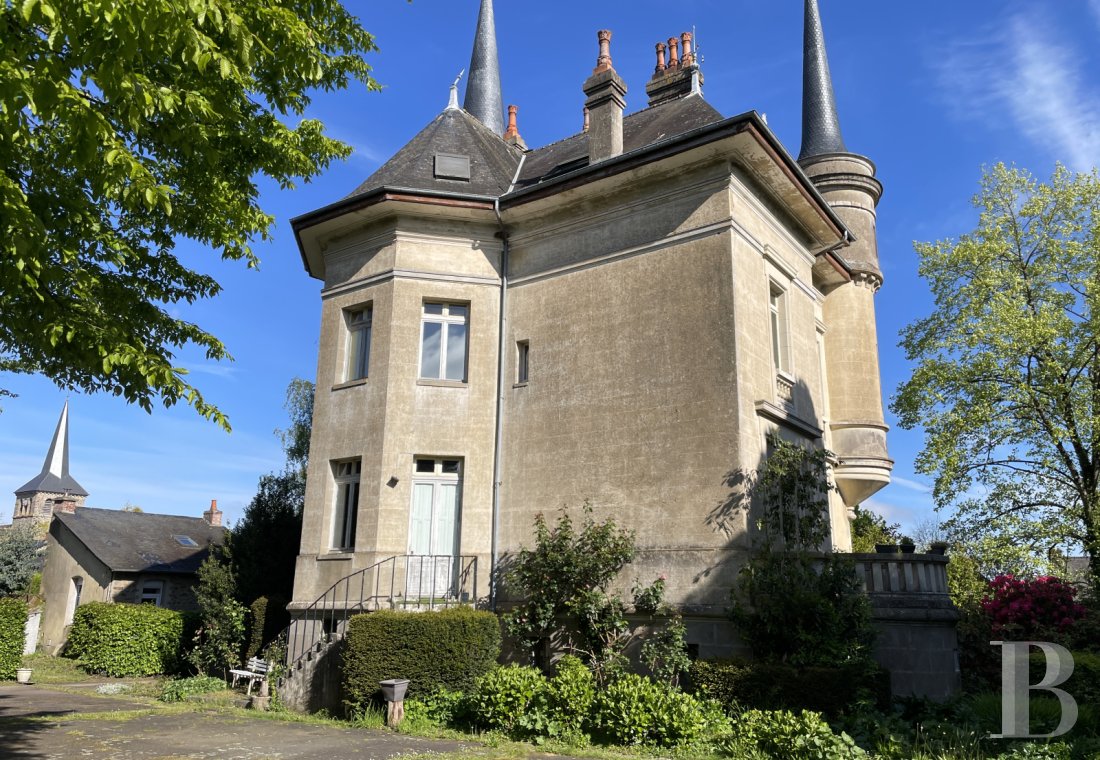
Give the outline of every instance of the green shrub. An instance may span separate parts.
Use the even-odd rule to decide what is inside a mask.
[[[868,757],[846,733],[836,734],[818,713],[807,711],[797,714],[787,711],[771,711],[747,710],[735,720],[733,734],[723,748],[733,757],[743,757],[754,752],[759,752],[774,760],[849,760]]]
[[[449,610],[419,613],[382,611],[356,616],[349,621],[343,658],[342,674],[347,706],[350,712],[359,712],[380,699],[379,681],[394,678],[410,679],[408,696],[418,698],[441,689],[468,691],[473,688],[476,679],[493,668],[500,653],[500,627],[495,614],[466,608],[455,608]]]
[[[171,680],[165,683],[159,699],[164,702],[182,702],[190,695],[210,693],[226,689],[226,683],[220,678],[205,676],[196,676],[188,678]]]
[[[275,597],[270,598],[262,596],[252,602],[250,609],[247,643],[244,659],[246,660],[259,654],[267,644],[274,640],[290,623],[290,615],[286,610],[287,600]]]
[[[725,721],[717,704],[706,700],[700,701],[690,695],[635,674],[625,673],[600,690],[592,704],[591,719],[593,733],[606,742],[621,745],[653,745],[668,747],[692,743],[711,735],[724,732]]]
[[[181,613],[147,604],[140,605],[117,603],[92,602],[77,607],[64,655],[81,660],[83,667],[90,672],[99,672],[116,677],[153,675],[175,672],[181,662],[181,651],[185,643],[183,619]]]
[[[28,614],[26,605],[21,599],[0,599],[0,679],[11,679],[15,677],[15,671],[20,667],[25,638],[25,628]]]
[[[548,681],[537,668],[512,664],[486,673],[477,680],[472,699],[472,711],[476,723],[483,728],[502,731],[515,738],[553,734],[553,728],[549,726],[548,697]]]
[[[1074,669],[1070,678],[1058,687],[1071,695],[1079,703],[1092,705],[1100,710],[1100,655],[1089,652],[1072,651]],[[1045,675],[1047,663],[1044,653],[1033,650],[1029,657],[1030,683],[1035,684]]]
[[[583,733],[585,720],[596,695],[595,679],[592,673],[577,656],[568,655],[559,659],[556,664],[556,673],[549,681],[547,693],[548,708],[557,716],[564,732],[574,734]]]
[[[781,663],[729,660],[698,660],[692,663],[690,674],[695,695],[717,700],[732,714],[743,708],[775,710],[812,710],[834,718],[862,703],[874,702],[884,709],[890,705],[889,673],[872,663],[858,663],[836,667],[811,667],[799,668]]]

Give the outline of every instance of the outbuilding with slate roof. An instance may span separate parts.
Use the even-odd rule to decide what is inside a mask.
[[[199,567],[214,545],[220,545],[226,538],[215,502],[203,518],[90,508],[82,508],[72,513],[56,513],[49,527],[46,562],[42,578],[42,593],[46,601],[40,636],[40,647],[50,653],[57,653],[64,644],[77,606],[92,601],[146,603],[177,610],[196,610],[194,591]]]

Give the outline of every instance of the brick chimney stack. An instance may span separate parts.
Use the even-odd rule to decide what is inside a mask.
[[[587,98],[585,105],[589,112],[590,122],[588,133],[589,163],[593,164],[620,155],[623,151],[623,114],[625,107],[626,84],[613,68],[610,52],[611,30],[600,30],[598,34],[599,44],[599,56],[593,73],[584,83],[583,90]]]
[[[503,136],[503,139],[508,143],[526,151],[528,147],[518,131],[517,120],[518,106],[514,105],[508,105],[508,124]]]
[[[212,499],[211,504],[209,509],[203,513],[204,520],[210,525],[216,527],[221,526],[223,513],[218,510],[216,499]]]
[[[54,500],[54,505],[53,509],[54,513],[62,513],[73,514],[79,505],[75,497],[66,494]]]
[[[684,31],[679,37],[670,37],[666,43],[656,43],[657,63],[653,75],[645,87],[649,98],[648,105],[651,107],[683,97],[693,93],[700,93],[703,79],[696,52],[693,49],[693,33]]]

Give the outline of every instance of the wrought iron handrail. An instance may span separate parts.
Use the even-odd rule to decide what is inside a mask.
[[[348,621],[353,615],[385,608],[427,610],[474,602],[477,598],[477,557],[473,555],[411,555],[394,555],[339,579],[323,594],[298,614],[290,627],[286,661],[290,670],[312,653],[345,636]],[[404,584],[398,592],[399,572],[404,569]],[[445,571],[443,587],[439,584],[441,570]]]

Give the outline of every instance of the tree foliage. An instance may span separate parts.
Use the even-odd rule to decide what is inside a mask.
[[[986,172],[974,204],[981,212],[976,230],[955,240],[917,244],[921,272],[934,296],[935,309],[903,330],[901,344],[917,369],[900,387],[892,405],[904,428],[923,427],[926,444],[916,463],[918,471],[935,476],[934,494],[938,507],[957,510],[945,526],[959,540],[992,536],[1006,547],[1025,545],[1041,556],[1058,544],[1082,545],[1091,557],[1094,581],[1100,573],[1100,174],[1075,174],[1059,165],[1048,182],[1038,182],[1028,172],[999,164]]]
[[[249,605],[261,596],[277,600],[287,600],[292,596],[295,561],[299,551],[305,491],[305,478],[313,410],[314,383],[295,377],[288,386],[285,407],[290,417],[290,426],[284,430],[275,430],[283,444],[287,459],[284,471],[260,477],[257,493],[245,509],[242,518],[232,532],[232,563],[238,586],[237,599]]]
[[[0,597],[6,597],[26,594],[32,579],[36,572],[41,569],[41,560],[37,553],[38,543],[35,533],[35,527],[25,522],[0,530]]]
[[[167,407],[182,400],[204,416],[227,426],[225,416],[201,396],[175,361],[175,351],[191,345],[215,361],[230,355],[214,335],[178,316],[178,304],[215,296],[221,288],[212,276],[191,268],[173,252],[179,239],[189,239],[227,259],[257,265],[252,243],[269,237],[273,219],[259,207],[257,177],[267,177],[285,189],[314,176],[351,148],[324,135],[320,122],[302,118],[313,90],[340,90],[356,80],[377,89],[362,54],[376,49],[373,39],[336,0],[32,0],[0,1],[0,297],[0,371],[43,373],[61,387],[114,393],[149,411],[157,399]]]
[[[194,647],[187,657],[201,675],[218,674],[226,677],[228,670],[239,664],[244,642],[246,614],[247,610],[235,597],[236,582],[233,574],[229,547],[214,545],[198,571],[198,581],[195,590],[200,617],[200,625],[195,635]]]

